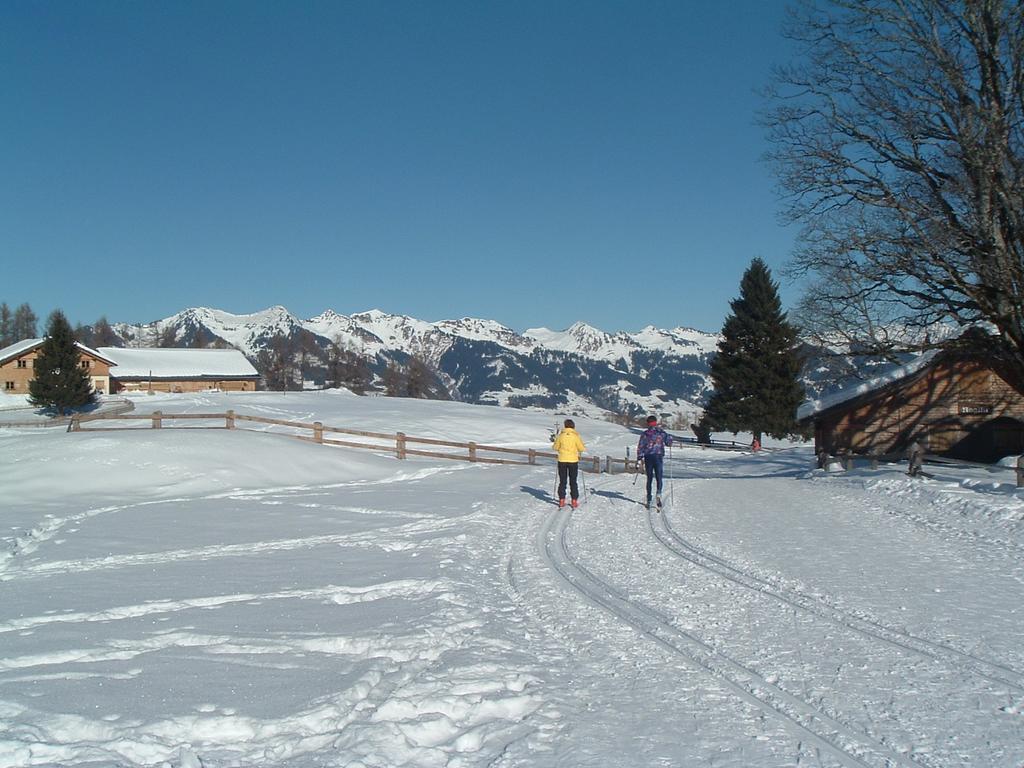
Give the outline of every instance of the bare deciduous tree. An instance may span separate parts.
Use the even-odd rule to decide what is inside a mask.
[[[101,316],[96,322],[92,329],[92,344],[96,346],[104,346],[106,347],[115,346],[119,340],[116,333],[105,316]]]
[[[28,303],[23,303],[17,307],[14,313],[12,322],[13,338],[12,343],[23,340],[35,338],[37,335],[37,317]]]
[[[296,354],[295,345],[292,340],[282,334],[278,334],[270,340],[266,348],[260,351],[255,362],[255,366],[262,375],[266,389],[276,391],[294,390],[299,388],[295,370]]]
[[[870,353],[924,346],[933,327],[987,324],[996,330],[992,351],[1005,358],[1024,379],[1024,8],[1015,0],[830,0],[823,7],[807,2],[795,13],[790,35],[802,43],[806,58],[801,64],[777,71],[771,91],[773,106],[765,119],[775,148],[771,155],[788,196],[790,216],[804,226],[793,272],[810,280],[807,295],[795,319],[824,338],[845,340]]]
[[[428,365],[421,357],[414,355],[409,360],[405,368],[406,386],[406,395],[411,398],[430,398],[432,393],[432,387],[433,375]]]
[[[6,347],[15,342],[13,327],[13,316],[11,311],[6,302],[0,303],[0,348]]]
[[[349,345],[344,342],[340,335],[335,335],[326,353],[327,385],[334,387],[345,387],[355,394],[362,395],[372,386],[373,376],[367,360]]]
[[[405,382],[405,375],[400,365],[392,359],[387,364],[382,375],[382,383],[385,395],[389,397],[399,397],[404,395],[406,391]]]
[[[159,329],[156,338],[156,346],[163,348],[173,348],[177,346],[177,332],[173,325],[168,324],[161,329]]]

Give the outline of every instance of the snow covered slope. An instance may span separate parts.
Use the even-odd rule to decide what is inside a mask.
[[[717,346],[719,336],[685,328],[662,330],[649,325],[637,333],[608,333],[583,323],[577,323],[564,331],[552,331],[545,328],[529,329],[523,335],[545,349],[569,352],[585,357],[613,362],[624,361],[628,366],[632,353],[640,351],[656,351],[677,357],[700,356],[714,353]]]
[[[1,430],[0,517],[0,766],[167,768],[402,766],[537,768],[608,766],[1014,768],[1024,763],[1024,645],[1020,643],[1024,597],[1024,498],[1008,470],[934,468],[935,479],[909,479],[901,467],[826,473],[814,470],[810,447],[774,445],[755,455],[676,446],[667,465],[664,515],[644,511],[631,476],[586,475],[580,511],[554,506],[551,466],[494,466],[316,445],[265,432],[176,429],[166,420],[163,428],[71,433],[59,429]],[[137,396],[137,412],[235,412],[519,448],[545,448],[548,428],[564,414],[320,392]],[[620,456],[638,435],[605,422],[576,419],[590,452]]]

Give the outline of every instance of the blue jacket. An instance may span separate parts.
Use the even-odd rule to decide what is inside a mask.
[[[659,427],[654,427],[646,430],[642,433],[638,443],[637,452],[638,458],[643,458],[647,456],[664,456],[665,452],[665,446],[671,446],[673,442],[673,437]]]

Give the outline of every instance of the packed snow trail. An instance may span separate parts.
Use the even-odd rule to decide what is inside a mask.
[[[829,718],[825,713],[787,693],[750,669],[713,649],[698,638],[675,627],[670,619],[624,594],[611,585],[597,577],[570,554],[565,533],[570,514],[564,509],[548,518],[540,533],[546,561],[564,580],[590,601],[604,608],[635,628],[644,636],[686,659],[702,670],[717,678],[744,701],[782,718],[805,738],[833,756],[844,766],[909,765],[914,761],[885,749],[879,759],[877,745],[865,745],[860,734],[854,733],[847,725]]]
[[[740,570],[705,547],[688,549],[667,533],[682,520],[695,529],[711,521],[721,543],[743,542],[747,556],[761,558],[789,540],[792,529],[777,519],[783,508],[802,518],[818,520],[807,532],[826,532],[812,550],[826,563],[832,511],[814,512],[813,501],[821,502],[819,483],[806,483],[809,473],[777,477],[770,472],[759,478],[734,474],[713,479],[677,481],[675,510],[643,512],[642,522],[623,499],[631,492],[627,482],[605,481],[588,516],[576,515],[558,538],[566,538],[577,568],[589,576],[588,597],[614,600],[614,595],[626,596],[627,612],[653,613],[657,620],[689,634],[719,653],[826,713],[867,740],[892,747],[922,765],[957,765],[962,742],[1000,745],[985,759],[996,765],[1016,765],[1021,750],[1007,749],[1020,735],[1020,653],[1010,642],[994,652],[992,640],[1019,637],[1020,573],[990,573],[981,567],[993,557],[987,546],[963,548],[959,535],[950,542],[901,519],[900,506],[886,510],[886,496],[858,491],[840,478],[833,499],[852,523],[865,528],[859,538],[919,536],[920,561],[949,557],[967,563],[978,557],[971,570],[1002,603],[1002,610],[989,615],[989,627],[958,624],[962,636],[944,641],[926,627],[912,631],[876,617],[891,607],[883,603],[872,610],[843,605],[851,596],[825,592],[808,580],[780,589],[794,561],[773,561],[781,570],[775,575],[750,561]],[[932,579],[931,572],[902,553],[891,563],[884,550],[875,562],[873,543],[862,547],[856,562],[860,573],[902,584],[910,577]],[[895,672],[918,700],[897,690],[891,699],[882,699]],[[969,714],[951,717],[950,703],[968,709]],[[737,535],[736,519],[754,527]],[[751,498],[757,498],[756,512],[748,512]],[[614,554],[606,544],[614,536]],[[924,614],[912,620],[935,620]],[[979,643],[986,653],[972,652]],[[1012,555],[1004,563],[1013,569]]]

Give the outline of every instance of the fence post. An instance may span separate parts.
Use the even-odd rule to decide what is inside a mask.
[[[1017,487],[1024,487],[1024,455],[1020,455],[1017,460],[1016,471],[1016,481]]]
[[[235,414],[233,410],[227,410],[226,415],[226,429],[235,429]]]
[[[69,431],[80,431],[80,414],[73,414],[71,421]]]
[[[396,457],[399,459],[406,459],[406,437],[404,433],[398,432],[396,435]]]
[[[473,462],[477,462],[477,447],[475,442],[468,442],[469,457],[469,461]]]
[[[528,462],[531,466],[536,464],[536,453],[535,449],[529,449],[528,454]]]
[[[323,425],[321,421],[316,421],[313,425],[313,435],[315,443],[323,443]]]
[[[593,471],[599,475],[601,471],[601,461],[599,456],[595,456],[593,459]]]
[[[605,467],[605,473],[610,474],[612,473],[611,467],[612,463],[612,459],[611,456],[606,456]]]
[[[152,428],[157,429],[162,428],[162,411],[154,411],[152,414]]]

